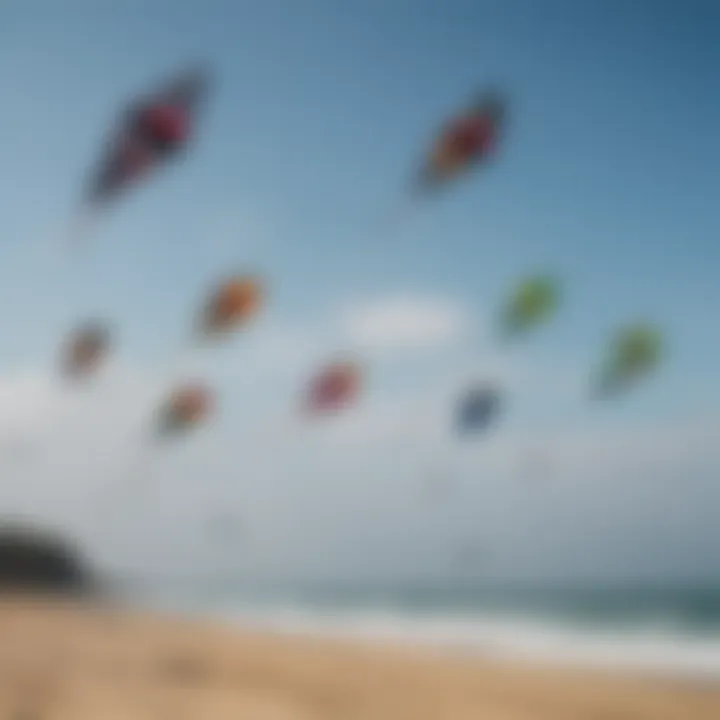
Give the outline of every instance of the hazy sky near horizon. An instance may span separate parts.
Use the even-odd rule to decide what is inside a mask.
[[[1,460],[0,502],[8,509],[51,519],[92,542],[100,557],[129,566],[191,568],[280,575],[452,577],[454,573],[524,578],[591,575],[719,577],[717,508],[720,497],[720,336],[712,312],[720,304],[720,142],[720,8],[712,2],[366,0],[341,4],[318,0],[196,1],[7,0],[0,7],[0,302],[5,310],[0,347],[0,432],[10,448]],[[119,203],[95,228],[92,251],[80,263],[58,262],[84,178],[123,102],[197,59],[212,66],[217,81],[192,152]],[[203,432],[155,454],[144,468],[150,483],[135,510],[109,529],[93,504],[108,485],[131,474],[151,410],[173,380],[169,370],[207,287],[233,269],[263,273],[268,302],[255,323],[217,351],[197,353],[181,370],[207,380],[219,393],[219,418]],[[399,201],[420,155],[440,123],[485,83],[498,84],[511,98],[511,122],[496,164],[423,207],[393,232],[376,229],[378,219]],[[665,328],[669,360],[658,376],[619,403],[596,405],[586,399],[587,378],[614,326],[646,317]],[[557,272],[565,283],[566,301],[554,322],[511,351],[495,348],[490,331],[496,306],[518,278],[537,269]],[[294,415],[302,384],[318,365],[350,351],[368,366],[367,391],[352,413],[317,427],[301,428]],[[60,342],[72,324],[89,316],[108,317],[117,332],[117,355],[91,388],[78,392],[63,387],[53,372]],[[453,402],[466,382],[493,377],[506,389],[506,403],[499,427],[477,443],[459,444],[448,431]],[[203,520],[217,512],[236,514],[244,531],[238,552],[223,555],[203,537]],[[469,546],[487,550],[486,565],[467,570],[455,556]],[[28,438],[42,451],[30,462],[14,456],[14,442]],[[448,497],[433,496],[431,485],[448,473],[455,481]]]

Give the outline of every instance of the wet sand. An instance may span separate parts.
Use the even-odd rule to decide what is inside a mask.
[[[30,602],[17,600],[0,601],[0,720],[109,720],[154,718],[168,720],[485,720],[718,720],[720,716],[720,687],[708,685],[516,664],[439,654],[431,649],[405,648],[244,631],[212,624],[136,612],[100,610],[69,603]]]

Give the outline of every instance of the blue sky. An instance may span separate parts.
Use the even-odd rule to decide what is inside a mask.
[[[720,10],[713,2],[506,2],[366,0],[358,2],[128,0],[120,4],[96,0],[6,0],[0,11],[0,238],[0,300],[6,309],[0,368],[9,373],[46,364],[65,328],[80,311],[110,313],[121,333],[123,359],[133,367],[155,362],[181,341],[191,309],[211,279],[234,265],[259,270],[269,279],[269,321],[324,340],[326,354],[343,348],[343,335],[325,337],[324,324],[335,309],[400,293],[449,299],[461,305],[469,327],[459,360],[402,353],[380,365],[378,387],[425,387],[424,369],[452,386],[455,370],[492,351],[482,341],[482,326],[514,279],[537,268],[558,271],[566,282],[568,300],[556,322],[517,352],[552,376],[547,393],[514,400],[517,427],[552,426],[608,430],[659,424],[682,427],[717,412],[720,393],[716,370],[720,343],[712,312],[719,305],[720,147],[716,137],[720,119]],[[96,228],[94,252],[85,265],[39,272],[37,246],[63,241],[81,185],[111,120],[124,101],[196,58],[210,63],[218,81],[192,155],[122,201]],[[505,87],[512,101],[512,121],[496,165],[467,179],[452,192],[421,208],[396,233],[375,232],[376,220],[397,202],[437,125],[487,81]],[[622,405],[598,409],[554,391],[590,370],[611,327],[645,316],[662,324],[671,344],[668,364],[656,381]],[[221,352],[224,371],[239,380],[237,346]],[[228,399],[247,404],[246,389],[227,387]],[[279,352],[294,354],[292,341]]]

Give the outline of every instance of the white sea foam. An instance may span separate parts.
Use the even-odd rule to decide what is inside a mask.
[[[321,611],[291,606],[269,608],[247,608],[238,612],[224,613],[223,617],[248,628],[372,641],[383,640],[489,654],[498,657],[536,661],[550,661],[566,665],[596,667],[608,669],[630,669],[667,675],[720,680],[720,634],[689,636],[667,624],[644,625],[634,630],[612,630],[520,617],[420,614],[406,614],[390,611]]]

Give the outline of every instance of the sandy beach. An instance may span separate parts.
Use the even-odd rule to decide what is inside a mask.
[[[289,720],[331,719],[374,720],[487,719],[498,720],[634,720],[716,720],[720,715],[720,688],[706,685],[533,666],[514,665],[482,659],[441,655],[433,650],[361,644],[333,640],[244,631],[205,622],[134,612],[17,599],[0,603],[0,719],[107,720],[126,718]]]

